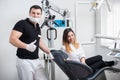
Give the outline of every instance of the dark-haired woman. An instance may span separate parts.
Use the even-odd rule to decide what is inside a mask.
[[[63,33],[63,47],[62,45],[61,50],[65,52],[68,56],[68,59],[78,61],[84,64],[86,64],[92,68],[94,72],[98,69],[108,66],[111,66],[115,64],[115,61],[104,61],[102,60],[102,56],[101,55],[97,55],[89,58],[87,60],[85,57],[84,51],[81,44],[76,41],[76,36],[74,32],[71,28],[66,28]]]

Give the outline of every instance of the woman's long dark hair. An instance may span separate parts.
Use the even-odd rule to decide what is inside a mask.
[[[75,42],[73,44],[76,49],[77,47],[78,49],[79,45],[76,41],[76,36],[74,32],[71,28],[66,28],[63,33],[63,39],[62,37],[63,41],[63,45],[65,46],[66,50],[66,51],[70,53],[72,51],[69,45],[70,44],[68,40],[68,34],[69,32],[73,32],[73,33],[75,37]]]

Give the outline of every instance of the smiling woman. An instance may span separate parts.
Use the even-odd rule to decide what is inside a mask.
[[[63,47],[62,45],[61,50],[67,54],[68,55],[68,59],[70,60],[77,61],[81,63],[86,64],[92,68],[93,72],[95,72],[99,69],[103,68],[107,66],[111,66],[115,65],[115,61],[103,61],[102,56],[101,55],[97,55],[86,59],[84,51],[81,44],[76,41],[76,36],[74,32],[71,28],[66,28],[63,33]]]

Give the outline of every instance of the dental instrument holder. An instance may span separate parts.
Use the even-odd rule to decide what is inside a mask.
[[[54,22],[55,16],[54,15],[50,15],[47,17],[45,17],[45,21],[44,22],[41,26],[42,29],[44,25],[48,27],[47,31],[47,35],[48,43],[49,48],[54,48],[54,41],[57,37],[57,31],[53,26],[53,24],[57,24]],[[46,69],[47,67],[47,72],[49,72],[48,68],[48,64],[51,63],[51,80],[55,80],[55,65],[53,61],[54,60],[49,59],[47,55],[47,58],[44,54],[45,64]]]

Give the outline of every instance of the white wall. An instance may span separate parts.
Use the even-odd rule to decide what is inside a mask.
[[[81,1],[80,0],[76,2],[76,30],[77,40],[82,44],[86,44],[88,45],[83,45],[85,51],[86,57],[89,57],[95,55],[95,44],[87,44],[89,43],[93,43],[94,41],[95,27],[95,12],[94,11],[90,11],[91,5],[91,0],[87,0],[89,1],[85,0]]]

